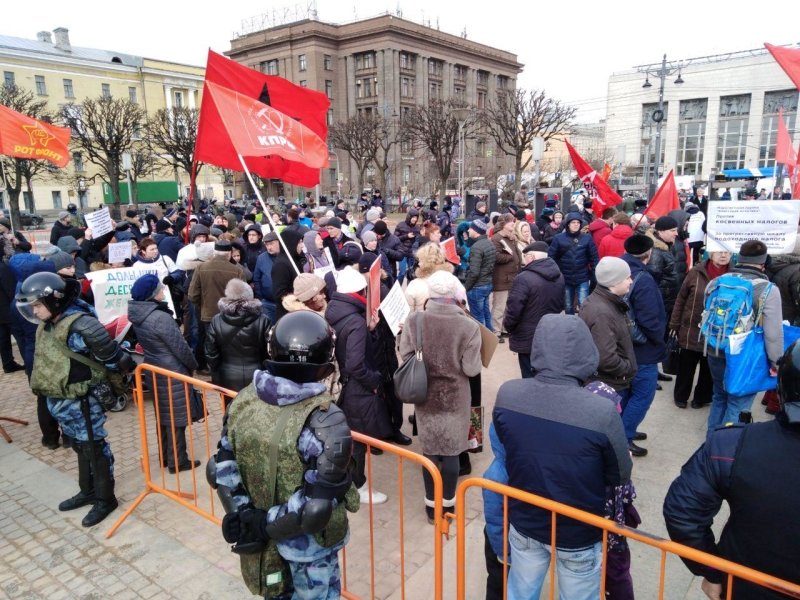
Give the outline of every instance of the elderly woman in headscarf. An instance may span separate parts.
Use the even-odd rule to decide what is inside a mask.
[[[307,273],[312,273],[318,268],[331,266],[324,251],[324,244],[319,232],[314,229],[305,233],[303,237],[304,253],[306,257],[306,262],[303,269]]]

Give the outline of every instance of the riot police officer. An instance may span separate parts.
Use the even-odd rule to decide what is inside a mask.
[[[72,440],[72,446],[78,457],[79,494],[58,504],[61,511],[73,510],[91,504],[92,508],[82,521],[83,527],[91,527],[106,518],[118,506],[114,491],[113,463],[114,459],[104,426],[106,419],[104,411],[116,397],[109,382],[109,372],[126,372],[133,366],[131,358],[115,342],[96,318],[94,308],[79,299],[80,285],[77,280],[60,278],[56,273],[43,272],[30,275],[22,284],[16,299],[18,309],[25,318],[38,324],[30,385],[33,393],[46,397],[49,411],[58,422],[64,434]]]
[[[664,502],[663,512],[670,537],[675,541],[792,582],[800,583],[797,565],[800,558],[800,521],[794,504],[800,494],[800,378],[800,342],[795,342],[779,361],[778,384],[780,410],[774,421],[748,424],[729,424],[710,433],[705,443],[682,468],[680,476],[672,483]],[[701,589],[713,600],[725,598],[726,574],[684,559],[691,572],[704,578]],[[737,578],[733,582],[733,598],[749,600],[786,598],[781,594]],[[730,505],[730,516],[717,543],[710,527],[724,500]]]
[[[67,207],[67,211],[70,216],[70,223],[71,227],[81,228],[85,226],[83,217],[78,211],[77,205],[73,203],[69,203]]]
[[[222,527],[224,538],[241,557],[241,573],[251,592],[268,598],[331,599],[340,597],[340,575],[337,553],[345,544],[349,534],[345,509],[355,513],[359,505],[358,495],[352,483],[349,467],[352,450],[352,437],[343,412],[335,405],[323,381],[334,372],[334,338],[329,326],[321,316],[310,311],[299,311],[283,316],[269,332],[267,369],[255,372],[253,383],[241,391],[228,408],[217,455],[209,463],[207,470],[209,481],[217,489],[226,511]]]

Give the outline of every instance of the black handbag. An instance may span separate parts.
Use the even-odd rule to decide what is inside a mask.
[[[207,417],[207,408],[204,401],[203,396],[200,391],[191,386],[190,390],[189,399],[190,419],[192,423],[201,422]]]
[[[667,339],[666,348],[667,352],[666,357],[662,363],[662,369],[665,374],[672,375],[677,375],[678,371],[679,359],[681,349],[678,343],[677,337],[673,335]]]
[[[416,341],[414,354],[408,357],[395,372],[393,378],[396,396],[404,403],[419,405],[426,402],[428,386],[427,371],[423,360],[422,347],[422,327],[423,313],[419,313],[416,320]]]

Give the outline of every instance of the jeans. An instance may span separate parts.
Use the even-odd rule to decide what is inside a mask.
[[[508,578],[508,600],[531,600],[540,598],[543,582],[548,572],[551,558],[551,547],[519,533],[511,524],[509,530],[509,540],[511,565]],[[560,600],[597,600],[600,596],[600,585],[602,562],[602,546],[600,541],[586,548],[573,550],[567,549],[557,549],[556,565]]]
[[[489,284],[474,287],[467,292],[467,297],[469,305],[470,311],[477,320],[491,331],[494,331],[492,323],[489,299],[493,288],[491,283]]]
[[[632,442],[637,429],[645,417],[654,398],[657,385],[658,363],[651,364],[639,364],[637,372],[632,381],[630,388],[620,393],[622,397],[622,420],[628,442]]]
[[[275,324],[275,315],[276,307],[275,303],[264,299],[261,299],[262,312],[267,316],[271,324]]]
[[[519,353],[518,356],[518,360],[520,368],[522,378],[532,378],[535,376],[535,372],[531,365],[531,355]]]
[[[714,356],[709,352],[707,359],[713,383],[712,401],[708,421],[708,432],[711,432],[717,428],[729,422],[739,423],[739,414],[743,411],[750,411],[755,395],[739,396],[734,396],[727,393],[724,388],[724,378],[726,366],[726,360],[724,356]]]
[[[565,314],[571,315],[575,314],[575,310],[583,305],[589,294],[590,283],[587,281],[577,285],[565,285]]]

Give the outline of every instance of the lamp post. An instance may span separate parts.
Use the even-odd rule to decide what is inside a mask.
[[[469,107],[453,108],[453,117],[457,120],[458,124],[459,165],[458,176],[458,181],[459,195],[463,203],[464,195],[464,170],[465,150],[464,129],[467,121],[472,111]]]
[[[652,137],[652,133],[650,127],[645,131],[643,123],[642,128],[642,138],[641,136],[642,143],[645,148],[643,171],[645,192],[649,195],[650,175],[650,145]],[[648,196],[648,200],[653,196]]]

